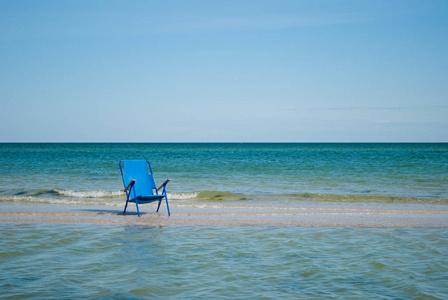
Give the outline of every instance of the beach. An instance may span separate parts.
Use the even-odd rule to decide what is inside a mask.
[[[4,167],[0,177],[0,287],[3,299],[71,299],[75,298],[102,299],[235,299],[379,299],[446,299],[448,274],[448,144],[283,144],[267,143],[249,144],[191,143],[157,144],[88,144],[0,144],[0,162]],[[157,184],[173,179],[167,186],[170,217],[164,201],[157,214],[155,203],[140,205],[141,218],[137,214],[135,203],[129,203],[126,214],[122,214],[126,198],[118,164],[123,159],[146,159],[151,162]]]
[[[380,228],[397,227],[430,228],[448,228],[448,205],[395,204],[373,203],[366,205],[352,204],[350,208],[336,203],[297,203],[296,207],[286,206],[271,206],[251,204],[247,205],[242,205],[215,203],[206,205],[190,203],[178,204],[174,201],[171,205],[172,214],[169,218],[163,206],[159,213],[155,213],[156,207],[152,205],[140,205],[141,217],[137,216],[135,205],[130,203],[127,213],[123,215],[123,208],[104,206],[85,205],[85,206],[37,204],[0,204],[0,222],[66,224],[112,224],[129,225],[168,226],[172,225],[189,226],[199,225],[203,226],[240,225],[327,227],[365,227]]]
[[[102,300],[179,299],[192,300],[251,299],[444,300],[448,299],[448,1],[271,1],[25,1],[4,0],[0,4],[0,300],[35,299],[98,299]]]

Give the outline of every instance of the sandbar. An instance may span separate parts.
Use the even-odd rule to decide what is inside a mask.
[[[174,203],[170,205],[171,216],[167,215],[166,208],[162,207],[159,213],[155,213],[155,207],[151,205],[140,206],[141,216],[139,218],[134,207],[129,208],[127,214],[122,214],[123,207],[95,205],[66,205],[44,204],[10,203],[0,203],[0,222],[15,223],[85,224],[114,224],[154,226],[185,225],[185,226],[246,225],[325,227],[365,227],[370,228],[403,227],[448,228],[448,205],[416,205],[396,204],[384,205],[364,204],[347,206],[347,204],[309,203],[292,207],[261,205],[235,205],[231,203],[215,205],[200,205],[193,203]]]

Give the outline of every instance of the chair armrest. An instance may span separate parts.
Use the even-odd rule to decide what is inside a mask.
[[[135,179],[133,179],[124,190],[124,192],[125,192],[135,184]]]
[[[171,180],[172,179],[168,179],[156,190],[158,191],[167,185]]]

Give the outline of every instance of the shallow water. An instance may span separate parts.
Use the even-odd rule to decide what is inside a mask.
[[[293,226],[170,226],[161,227],[81,225],[1,224],[0,257],[2,268],[0,275],[0,288],[4,299],[24,298],[45,299],[72,299],[77,298],[132,299],[151,298],[174,299],[276,299],[280,297],[288,299],[445,299],[448,295],[448,233],[447,229],[403,228],[396,229],[388,228],[375,229],[349,228],[309,228]]]

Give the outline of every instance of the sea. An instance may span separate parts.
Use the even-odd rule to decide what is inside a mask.
[[[416,226],[393,227],[289,226],[255,225],[211,225],[207,226],[181,225],[159,226],[100,224],[66,224],[1,222],[0,227],[0,299],[278,299],[448,299],[448,229]],[[280,205],[284,207],[316,204],[349,207],[353,205],[405,205],[431,207],[435,210],[448,210],[448,143],[2,143],[0,147],[0,209],[6,205],[22,205],[77,206],[100,205],[118,209],[124,206],[125,198],[119,166],[120,160],[137,159],[148,160],[151,164],[157,185],[171,178],[167,188],[173,215],[176,205],[190,205],[198,208],[236,206],[251,207]]]

